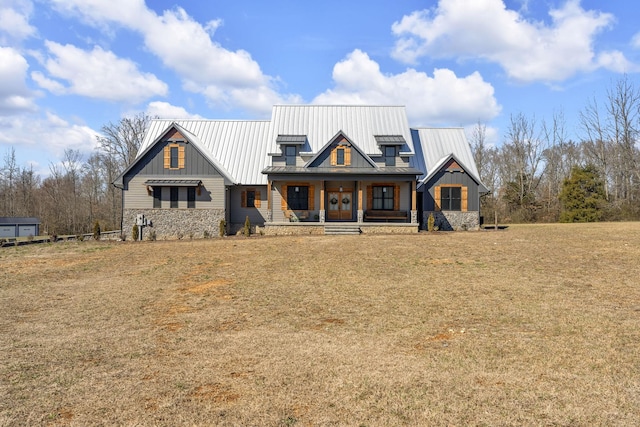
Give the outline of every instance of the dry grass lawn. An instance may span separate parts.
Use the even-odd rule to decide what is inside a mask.
[[[262,237],[163,242],[67,242],[0,249],[0,426],[37,425],[199,425],[260,426],[523,425],[576,426],[640,424],[640,223],[514,226],[499,232],[422,233],[412,236]]]

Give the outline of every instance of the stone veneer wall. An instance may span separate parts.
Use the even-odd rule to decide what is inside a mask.
[[[295,223],[283,225],[277,225],[267,224],[264,228],[264,234],[273,236],[276,235],[324,235],[324,224],[318,223],[313,224]]]
[[[203,238],[206,230],[211,238],[219,236],[219,226],[220,220],[225,219],[225,211],[222,209],[125,209],[123,213],[123,231],[130,240],[132,233],[132,229],[138,214],[143,214],[147,220],[152,222],[152,226],[146,226],[143,230],[143,239],[146,240],[151,232],[155,232],[157,239],[189,238],[191,234],[195,238]]]
[[[423,217],[424,224],[422,228],[427,229],[427,222],[430,214],[433,213],[435,221],[435,225],[442,231],[479,230],[480,226],[479,219],[479,212],[475,211],[466,212],[450,211],[443,212],[439,211],[425,211]]]
[[[377,224],[375,225],[369,225],[365,224],[360,224],[360,227],[362,234],[411,234],[418,233],[419,229],[417,224],[397,225],[390,224],[388,225]]]

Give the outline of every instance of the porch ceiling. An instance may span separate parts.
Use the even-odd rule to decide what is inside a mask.
[[[391,175],[407,175],[414,176],[421,175],[423,172],[411,167],[385,167],[384,169],[366,168],[346,168],[342,167],[320,168],[308,168],[297,166],[271,166],[264,169],[262,173],[267,174],[292,175],[366,175],[370,176]]]

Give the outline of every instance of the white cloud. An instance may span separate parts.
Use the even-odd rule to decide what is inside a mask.
[[[10,40],[17,41],[21,41],[26,39],[35,35],[37,31],[34,27],[29,24],[29,21],[33,8],[32,2],[25,0],[3,0],[0,6],[0,44],[8,45]]]
[[[80,124],[69,123],[53,113],[46,113],[45,117],[38,115],[24,115],[14,118],[0,117],[0,125],[4,130],[0,135],[0,143],[22,147],[31,147],[31,151],[45,152],[45,157],[54,158],[61,158],[65,149],[71,149],[78,150],[85,155],[91,154],[97,146],[97,132],[87,126]]]
[[[160,101],[155,101],[149,103],[146,110],[146,114],[152,117],[156,117],[167,119],[202,119],[201,115],[193,114],[189,113],[185,108],[179,106],[175,106],[169,103]]]
[[[632,38],[631,42],[631,46],[635,49],[640,49],[640,32],[637,32]]]
[[[27,88],[25,81],[26,75],[28,68],[28,64],[25,58],[13,48],[5,47],[0,47],[0,114],[6,115],[15,114],[28,110],[35,110],[36,108],[33,102],[32,95]]]
[[[494,88],[476,72],[463,78],[457,77],[453,71],[446,69],[436,69],[432,77],[423,72],[410,69],[400,74],[388,75],[381,72],[378,64],[365,53],[356,49],[342,61],[335,65],[333,72],[335,87],[317,96],[312,102],[318,104],[388,104],[405,105],[412,126],[442,125],[462,125],[491,120],[499,114],[501,108],[494,97]]]
[[[614,23],[614,15],[583,9],[579,0],[568,0],[559,8],[549,10],[550,24],[528,20],[518,12],[507,9],[502,0],[440,0],[437,7],[431,11],[426,10],[413,12],[392,25],[393,32],[398,38],[393,54],[395,58],[408,63],[415,63],[420,57],[429,56],[441,58],[476,59],[498,63],[511,78],[524,82],[539,81],[561,81],[581,72],[586,72],[601,67],[607,67],[617,71],[622,60],[622,54],[618,52],[603,55],[607,57],[616,56],[616,61],[599,60],[593,46],[595,37]]]
[[[142,35],[146,48],[161,60],[166,67],[175,71],[180,77],[186,90],[204,95],[211,104],[232,108],[241,107],[257,113],[268,114],[273,104],[287,102],[300,99],[295,95],[280,94],[277,87],[277,79],[263,73],[258,63],[244,50],[231,51],[212,40],[211,36],[221,24],[220,20],[211,21],[203,25],[192,18],[180,7],[164,11],[162,16],[147,8],[143,0],[115,0],[107,3],[96,0],[53,0],[59,10],[80,15],[89,23],[102,28],[110,23],[115,23],[138,32]],[[246,99],[247,94],[254,95],[255,99]]]
[[[32,73],[32,78],[42,87],[56,94],[74,94],[113,101],[136,103],[154,96],[165,96],[168,91],[167,85],[152,74],[139,71],[137,65],[130,60],[119,58],[112,52],[104,50],[97,46],[91,51],[86,51],[69,44],[63,45],[50,41],[44,42],[50,54],[44,65],[50,76],[58,80],[45,76],[39,72]]]

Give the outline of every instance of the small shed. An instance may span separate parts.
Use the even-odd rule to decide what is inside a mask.
[[[38,218],[28,217],[0,217],[0,238],[12,238],[19,237],[38,236],[41,222]]]

